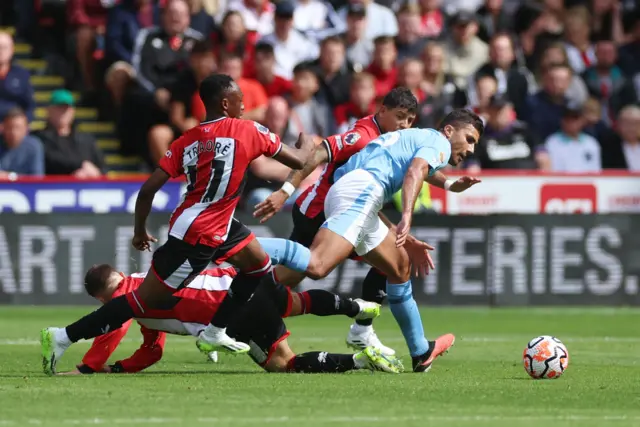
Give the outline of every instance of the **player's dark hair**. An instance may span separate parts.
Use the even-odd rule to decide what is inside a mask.
[[[199,94],[207,111],[212,110],[218,110],[222,100],[228,92],[235,90],[237,86],[234,80],[230,76],[223,74],[212,74],[204,79],[201,83],[199,91]]]
[[[274,48],[271,44],[263,42],[258,42],[260,43],[257,43],[254,49],[255,53],[262,53],[266,55],[273,56],[275,56]]]
[[[465,109],[456,109],[445,116],[440,123],[438,130],[443,130],[445,126],[450,125],[456,129],[462,126],[471,125],[477,130],[480,136],[482,136],[484,129],[484,124],[481,118],[471,110]]]
[[[93,265],[86,273],[84,281],[85,290],[90,296],[95,297],[106,289],[110,276],[116,271],[110,264],[100,264],[98,265]]]
[[[197,41],[194,43],[192,48],[190,52],[191,55],[198,55],[210,53],[213,53],[213,48],[211,43],[210,40],[206,39],[206,40]]]
[[[394,109],[398,108],[402,109],[406,109],[409,113],[416,114],[418,107],[418,102],[411,90],[405,87],[397,87],[393,89],[383,98],[382,105],[389,109]]]

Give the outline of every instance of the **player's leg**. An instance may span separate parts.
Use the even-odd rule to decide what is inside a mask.
[[[387,276],[387,297],[390,308],[402,332],[411,353],[414,372],[424,372],[429,369],[434,359],[444,353],[453,345],[455,338],[450,334],[445,335],[433,341],[428,341],[425,336],[419,309],[413,297],[410,276],[410,262],[406,251],[402,248],[397,248],[395,244],[395,235],[389,231],[383,239],[375,233],[370,233],[364,243],[364,258],[372,265],[384,272]]]
[[[95,311],[64,328],[47,328],[41,332],[41,339],[43,363],[43,368],[46,374],[55,374],[55,365],[65,351],[71,344],[83,339],[90,339],[104,334],[119,327],[130,319],[150,309],[171,309],[179,299],[174,297],[173,293],[192,277],[200,273],[208,264],[211,254],[206,247],[194,247],[178,239],[170,237],[167,242],[154,252],[152,266],[140,287],[132,293],[115,298]]]

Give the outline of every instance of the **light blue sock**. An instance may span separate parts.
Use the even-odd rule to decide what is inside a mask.
[[[288,240],[280,238],[258,238],[259,242],[271,259],[274,265],[279,264],[301,273],[306,272],[308,266],[311,258],[310,250],[298,243]]]
[[[412,293],[411,281],[400,284],[386,284],[387,299],[392,313],[396,320],[402,332],[410,351],[412,357],[424,354],[429,350],[429,344],[425,337],[420,314]]]

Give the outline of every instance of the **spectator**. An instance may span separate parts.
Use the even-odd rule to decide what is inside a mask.
[[[77,178],[82,179],[98,178],[104,173],[105,167],[102,155],[93,136],[75,131],[74,125],[75,112],[73,95],[65,90],[55,90],[52,95],[48,112],[47,127],[36,135],[42,140],[44,146],[45,170],[47,175],[72,175]]]
[[[445,31],[446,17],[442,9],[441,0],[419,0],[421,24],[421,36],[431,39],[436,39],[441,38]]]
[[[419,104],[417,117],[415,125],[424,128],[437,128],[440,120],[454,108],[462,107],[467,103],[465,94],[457,88],[452,77],[444,72],[445,52],[441,44],[434,42],[430,42],[424,49],[421,58],[424,64],[424,74],[422,84],[422,88],[427,96],[425,100]]]
[[[481,67],[474,75],[477,76],[485,74],[492,75],[497,79],[497,92],[500,94],[505,94],[512,104],[519,115],[523,113],[525,106],[526,99],[534,87],[533,77],[529,71],[525,68],[519,67],[516,61],[514,47],[510,36],[505,33],[499,33],[494,35],[489,44],[489,61]],[[468,94],[470,103],[475,103],[476,91],[475,85],[471,82],[468,87]]]
[[[527,98],[525,113],[523,119],[528,123],[530,127],[536,131],[541,139],[546,139],[550,135],[560,130],[561,120],[564,108],[568,101],[566,96],[572,77],[572,71],[567,65],[559,64],[549,66],[543,74],[542,89],[536,94]]]
[[[346,59],[344,41],[338,36],[330,36],[322,41],[319,58],[313,62],[320,80],[320,90],[316,96],[321,99],[327,102],[332,108],[348,101],[350,82],[353,69]]]
[[[538,72],[538,81],[542,80],[543,71],[552,66],[560,64],[565,65],[569,68],[568,58],[563,44],[559,43],[552,43],[542,52],[539,67],[537,68]],[[566,93],[566,98],[572,103],[578,105],[583,105],[586,101],[588,97],[588,91],[584,82],[580,76],[572,73],[571,81]]]
[[[550,170],[550,160],[545,148],[540,142],[534,133],[530,131],[526,123],[516,120],[513,105],[506,95],[500,94],[491,97],[485,130],[472,158],[466,163],[471,172],[478,173],[483,169],[533,169]]]
[[[139,144],[146,140],[149,129],[155,124],[167,122],[171,95],[168,88],[172,87],[180,77],[180,73],[187,66],[189,53],[195,42],[202,40],[203,36],[198,32],[189,28],[190,20],[188,5],[184,0],[172,0],[164,7],[162,15],[162,27],[155,27],[141,30],[137,41],[132,60],[137,83],[125,96],[126,101],[120,114],[119,131],[123,149],[126,154],[135,154],[148,157],[147,144]]]
[[[489,112],[489,105],[492,97],[498,93],[498,82],[494,75],[488,74],[478,74],[475,81],[476,93],[476,97],[475,102],[469,104],[468,107],[481,117],[484,121],[487,119]],[[513,112],[513,109],[509,110]]]
[[[213,17],[207,13],[204,7],[203,0],[186,0],[189,6],[190,12],[190,27],[201,34],[205,37],[209,37],[215,32],[215,23]]]
[[[603,119],[603,109],[602,105],[598,99],[591,97],[586,102],[583,107],[583,112],[585,120],[585,125],[584,132],[594,137],[599,142],[601,146],[608,146],[609,142],[615,137],[614,131],[607,125]]]
[[[268,100],[265,90],[257,80],[243,77],[243,65],[242,58],[234,54],[225,54],[220,60],[220,72],[231,76],[237,83],[244,95],[243,101],[245,110],[244,109],[243,119],[252,120],[260,122],[264,121],[265,114]]]
[[[295,65],[305,61],[312,60],[318,57],[318,46],[314,43],[310,41],[299,32],[293,28],[293,23],[294,5],[288,0],[283,0],[276,5],[274,32],[264,37],[259,41],[271,44],[274,48],[276,63],[276,74],[287,79],[291,79],[293,69]]]
[[[504,0],[485,0],[483,5],[477,12],[479,24],[479,28],[478,37],[486,43],[489,43],[496,34],[507,33],[511,28],[510,22],[511,18],[503,6]]]
[[[373,75],[364,72],[355,74],[351,81],[349,92],[349,102],[335,107],[334,112],[335,121],[337,128],[337,133],[342,134],[352,127],[357,120],[371,114],[376,113],[375,96],[375,87]]]
[[[314,98],[315,93],[319,90],[319,82],[313,66],[307,63],[303,63],[297,65],[294,69],[294,75],[292,92],[289,99],[290,115],[286,131],[284,135],[283,141],[290,145],[294,143],[301,132],[320,137],[324,137],[335,133],[335,126],[332,112],[328,105]]]
[[[373,41],[369,39],[365,38],[366,22],[366,9],[364,5],[357,3],[349,3],[347,7],[346,27],[346,31],[343,37],[345,41],[347,60],[353,65],[355,70],[362,70],[371,63],[374,47]]]
[[[619,52],[619,64],[624,73],[629,77],[632,77],[640,73],[640,61],[637,59],[640,58],[640,9],[639,7],[633,15],[631,26],[629,41],[628,43],[620,47]]]
[[[176,139],[187,130],[196,126],[205,119],[205,109],[198,92],[199,85],[201,81],[215,71],[216,66],[210,43],[205,41],[195,43],[189,58],[189,67],[183,71],[181,76],[170,90],[171,94],[171,99],[169,111],[169,124],[159,124],[151,128],[148,139],[151,160],[155,166],[167,150],[171,142]]]
[[[273,46],[267,43],[257,43],[255,50],[255,71],[256,79],[264,88],[268,97],[278,96],[282,97],[290,93],[292,85],[291,81],[279,76],[275,75],[275,56]]]
[[[7,32],[0,32],[0,119],[2,121],[9,111],[16,107],[20,107],[25,113],[29,121],[32,121],[35,104],[33,96],[33,88],[30,82],[30,75],[28,71],[21,67],[12,63],[14,52],[14,45],[12,37]]]
[[[103,5],[101,0],[67,0],[67,5],[68,23],[73,32],[73,38],[75,43],[76,57],[79,65],[82,78],[83,88],[91,99],[95,94],[96,86],[95,76],[96,68],[96,58],[94,54],[99,46],[98,38],[104,42],[105,31],[107,20],[107,11]]]
[[[409,58],[402,62],[399,68],[397,86],[404,86],[411,90],[419,104],[426,98],[426,94],[422,88],[422,83],[424,72],[424,65],[418,58]]]
[[[367,70],[375,79],[377,97],[383,97],[396,85],[398,72],[396,64],[397,52],[393,37],[383,36],[374,40],[374,46],[373,59]]]
[[[236,11],[230,11],[225,14],[220,27],[212,36],[215,56],[219,58],[222,55],[230,53],[237,55],[244,59],[244,64],[243,68],[247,76],[252,76],[255,71],[253,62],[254,58],[254,47],[257,40],[257,33],[247,33],[241,14]]]
[[[124,0],[109,10],[106,28],[105,43],[105,59],[110,66],[105,75],[105,83],[117,108],[121,105],[127,87],[135,78],[135,72],[131,64],[137,36],[141,30],[157,24],[159,12],[158,8],[153,4],[152,0]]]
[[[456,79],[456,85],[465,90],[467,83],[467,79],[471,75],[488,60],[488,46],[477,37],[478,26],[475,14],[465,11],[461,11],[452,19],[452,35],[448,41],[446,48],[448,52],[448,62],[445,70]]]
[[[551,171],[556,172],[583,173],[596,172],[600,172],[602,168],[601,163],[601,148],[597,141],[591,136],[583,132],[585,122],[582,107],[574,106],[569,104],[562,109],[561,116],[561,130],[549,136],[546,140],[545,145],[551,160]]]
[[[3,127],[0,137],[0,179],[6,179],[11,174],[39,176],[44,175],[44,153],[41,141],[36,137],[28,135],[28,123],[27,118],[23,110],[18,107],[15,107],[6,112],[3,119]]]
[[[633,103],[637,101],[635,90],[632,83],[626,79],[621,70],[616,64],[617,58],[617,53],[615,44],[607,39],[596,42],[595,53],[598,62],[584,72],[583,77],[590,94],[601,102],[604,108],[602,108],[602,118],[605,122],[610,124],[616,113],[625,105]]]
[[[632,105],[623,108],[620,112],[616,125],[617,135],[606,144],[603,144],[602,155],[603,168],[608,169],[625,169],[634,172],[640,172],[640,108],[636,106]]]
[[[401,61],[406,58],[419,56],[423,49],[427,41],[426,37],[422,36],[420,17],[418,7],[410,4],[401,9],[398,14],[398,18],[399,30],[396,39],[396,47],[398,54],[398,60]]]
[[[398,32],[398,24],[395,16],[391,9],[376,3],[371,0],[348,0],[348,5],[340,9],[339,13],[342,19],[345,20],[349,9],[349,4],[356,3],[363,4],[366,9],[366,25],[364,38],[374,40],[379,37],[386,36],[395,37]]]
[[[344,31],[345,27],[344,23],[329,2],[321,0],[298,0],[295,2],[294,21],[294,28],[301,32],[311,40],[318,42],[329,36],[339,34]]]
[[[565,47],[567,53],[569,64],[576,74],[580,74],[596,63],[596,59],[594,49],[590,41],[590,16],[588,10],[584,7],[575,7],[568,10],[565,20],[565,28],[564,37],[566,42]]]
[[[249,32],[254,32],[261,36],[271,34],[274,30],[274,16],[275,6],[267,0],[232,0],[229,4],[228,11],[235,11],[239,12],[243,19],[244,25]]]
[[[551,1],[545,1],[545,7],[534,2],[525,2],[519,7],[514,16],[514,21],[513,28],[515,29],[519,45],[519,50],[528,68],[532,70],[537,69],[539,64],[542,53],[550,44],[558,43],[562,40],[563,26],[563,22],[562,18],[564,13],[562,0],[553,0]],[[561,45],[563,50],[565,45]]]

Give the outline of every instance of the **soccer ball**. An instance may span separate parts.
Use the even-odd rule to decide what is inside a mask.
[[[555,379],[560,377],[568,367],[569,357],[566,346],[557,338],[552,336],[540,336],[531,340],[527,345],[523,353],[523,362],[525,370],[532,378],[539,379]]]

